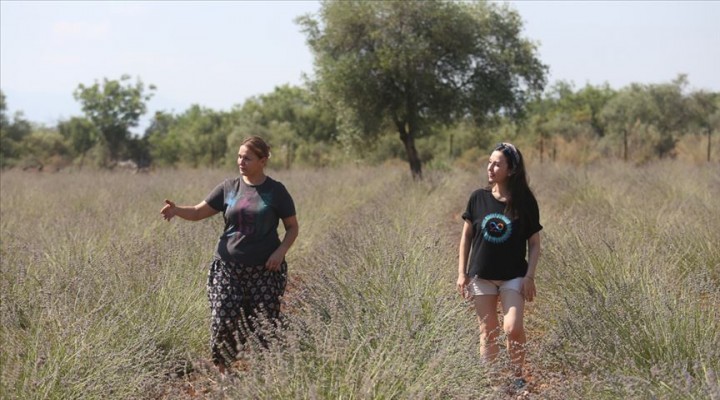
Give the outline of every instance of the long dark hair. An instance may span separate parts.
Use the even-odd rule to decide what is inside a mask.
[[[506,203],[505,214],[511,217],[520,219],[523,226],[526,226],[525,222],[529,220],[529,208],[531,204],[536,203],[535,197],[529,186],[524,162],[524,158],[517,147],[509,143],[498,143],[493,150],[502,152],[506,159],[509,168],[510,174],[508,178],[508,188],[510,193],[510,197]]]

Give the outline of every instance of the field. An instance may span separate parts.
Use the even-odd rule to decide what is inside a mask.
[[[537,274],[538,298],[528,306],[528,360],[531,379],[527,392],[513,393],[505,389],[504,361],[490,369],[479,362],[477,326],[471,311],[455,292],[457,246],[462,225],[460,215],[472,190],[485,184],[484,171],[445,170],[427,171],[424,182],[413,182],[405,165],[335,169],[272,171],[271,175],[286,184],[296,201],[301,232],[288,257],[291,282],[287,296],[288,327],[268,351],[250,348],[233,377],[222,380],[208,364],[209,314],[205,291],[206,269],[222,226],[220,215],[203,222],[163,221],[159,213],[164,197],[185,205],[198,202],[232,170],[165,170],[139,175],[103,172],[24,173],[10,170],[0,175],[0,307],[1,315],[0,397],[10,399],[173,399],[180,398],[327,399],[635,398],[646,399],[720,399],[720,169],[717,164],[697,166],[672,161],[635,167],[616,162],[577,168],[540,163],[529,166],[531,184],[540,203],[544,248]]]

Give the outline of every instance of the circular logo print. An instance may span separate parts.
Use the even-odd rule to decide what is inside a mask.
[[[484,239],[485,240],[492,243],[503,243],[510,237],[512,230],[512,223],[509,218],[502,214],[496,213],[492,213],[485,217],[482,223],[482,231]]]

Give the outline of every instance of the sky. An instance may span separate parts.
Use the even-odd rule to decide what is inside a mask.
[[[320,8],[318,1],[48,1],[22,1],[0,0],[0,87],[5,95],[9,114],[21,111],[27,120],[49,126],[83,113],[73,94],[79,84],[90,85],[105,78],[118,79],[125,74],[158,87],[136,132],[141,131],[155,111],[182,113],[194,104],[218,110],[228,110],[252,97],[272,92],[280,84],[302,85],[306,76],[313,75],[313,57],[306,43],[306,37],[294,20],[300,15],[317,13]],[[510,6],[518,11],[524,23],[523,36],[537,44],[539,59],[549,67],[549,82],[568,81],[577,86],[609,84],[615,90],[633,83],[668,83],[682,73],[688,75],[690,90],[720,90],[720,1],[509,1]]]

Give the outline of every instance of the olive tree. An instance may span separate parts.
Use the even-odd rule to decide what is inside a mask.
[[[421,163],[415,144],[417,136],[433,134],[432,125],[453,123],[471,117],[480,124],[499,116],[519,116],[527,100],[545,86],[547,68],[537,58],[535,44],[521,37],[522,22],[518,13],[506,5],[482,2],[426,1],[356,1],[323,1],[318,17],[307,15],[299,19],[315,57],[315,83],[325,99],[335,106],[340,117],[347,117],[338,123],[339,129],[353,132],[364,139],[370,139],[390,129],[397,133],[404,146],[413,177],[420,178],[422,174]]]

